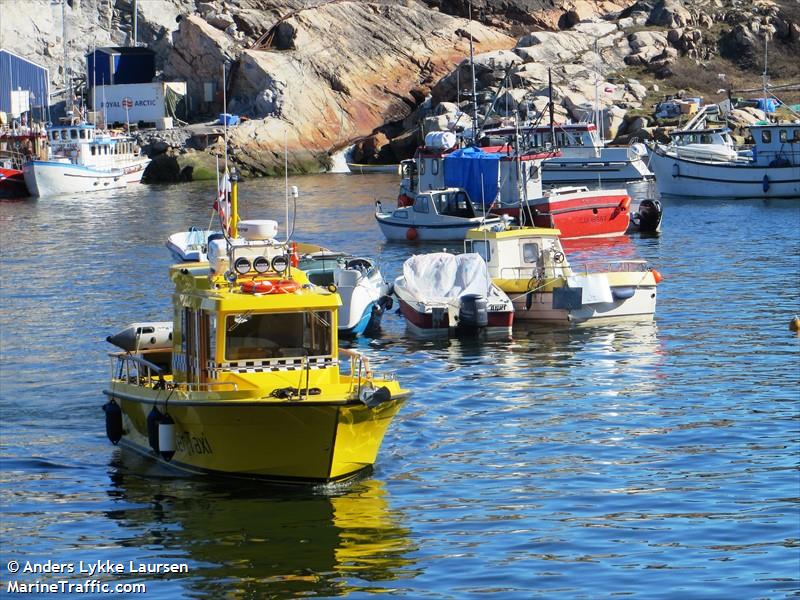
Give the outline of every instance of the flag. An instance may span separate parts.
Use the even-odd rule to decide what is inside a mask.
[[[231,190],[231,185],[227,168],[223,176],[219,181],[218,194],[217,199],[214,204],[214,208],[217,210],[222,228],[227,231],[229,226],[230,204],[229,194]]]

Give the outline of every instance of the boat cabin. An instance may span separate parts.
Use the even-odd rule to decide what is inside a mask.
[[[749,127],[754,143],[752,151],[754,162],[759,165],[770,166],[800,166],[800,123],[775,123],[760,125],[753,125]]]
[[[731,130],[726,127],[716,128],[694,130],[683,130],[670,132],[672,143],[676,146],[685,146],[693,144],[711,144],[735,148],[735,142],[730,134]]]
[[[50,160],[67,160],[71,163],[96,167],[113,167],[122,162],[127,163],[131,158],[139,156],[139,147],[131,137],[124,135],[111,135],[106,132],[98,130],[93,124],[83,123],[75,125],[52,126],[47,128],[47,140],[50,147]]]
[[[523,227],[483,227],[468,231],[465,241],[465,252],[474,252],[483,257],[489,268],[490,275],[493,279],[500,280],[534,282],[539,279],[565,277],[571,275],[572,271],[565,255],[559,239],[560,233],[558,229]]]
[[[423,192],[448,188],[463,188],[471,200],[479,206],[488,207],[493,204],[518,204],[523,199],[542,197],[541,162],[555,155],[548,153],[516,156],[509,153],[469,147],[446,153],[429,154],[422,151],[414,158],[401,162],[401,192],[397,204],[402,206],[411,204],[416,195]]]
[[[530,126],[517,128],[506,127],[487,130],[479,145],[491,147],[501,145],[508,145],[513,147],[515,135],[520,134],[519,147],[528,148],[546,149],[555,147],[561,149],[581,149],[592,150],[602,148],[603,144],[593,123],[566,123],[564,124],[555,124],[552,131],[549,125]]]

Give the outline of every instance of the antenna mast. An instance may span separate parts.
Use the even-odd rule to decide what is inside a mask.
[[[475,145],[477,138],[478,111],[477,106],[477,98],[473,44],[472,27],[472,3],[470,0],[469,9],[469,21],[470,43],[470,62],[471,68],[472,90],[473,111],[472,140],[472,145]]]

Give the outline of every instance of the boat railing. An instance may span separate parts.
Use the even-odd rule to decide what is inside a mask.
[[[350,380],[349,393],[354,391],[360,396],[362,386],[371,381],[373,374],[370,368],[368,358],[360,352],[343,348],[339,348],[339,354],[349,358]]]
[[[189,392],[215,391],[216,388],[229,387],[233,391],[238,391],[238,385],[232,381],[210,382],[205,382],[201,383],[197,382],[183,382],[173,381],[172,386],[182,391]]]
[[[574,268],[575,274],[582,274],[616,272],[645,272],[649,270],[646,260],[636,259],[626,259],[624,260],[599,260],[589,261],[581,264],[580,268]]]
[[[542,268],[537,266],[531,267],[527,266],[507,267],[501,267],[499,270],[499,279],[510,280],[528,279],[535,280],[558,278],[570,273],[565,271],[565,267],[559,265],[557,266],[549,266]]]
[[[111,380],[118,379],[144,386],[153,386],[164,383],[165,370],[161,367],[151,362],[140,356],[131,354],[127,352],[114,352],[108,354],[111,359]]]

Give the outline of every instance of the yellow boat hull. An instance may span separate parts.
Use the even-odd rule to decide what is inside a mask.
[[[104,393],[120,405],[123,413],[123,436],[120,444],[186,472],[201,474],[214,474],[291,483],[323,483],[346,480],[371,467],[375,462],[385,431],[405,400],[405,396],[392,394],[391,399],[371,408],[358,400],[313,400],[283,401],[275,399],[238,398],[225,401],[179,399],[164,401],[166,393],[123,383]],[[151,448],[148,437],[147,416],[155,404],[163,415],[166,411],[175,422],[175,455],[167,462]]]

